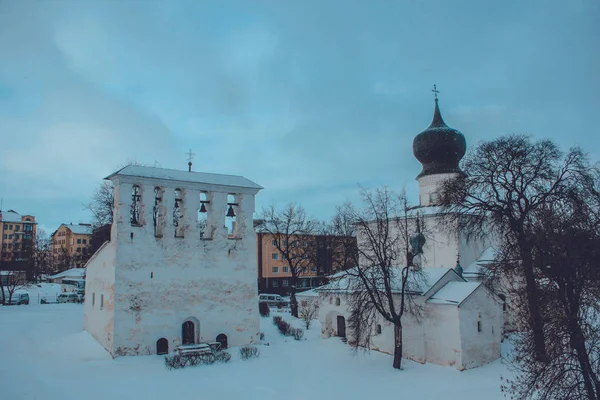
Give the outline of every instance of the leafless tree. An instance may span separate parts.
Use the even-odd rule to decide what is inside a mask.
[[[504,389],[518,398],[563,399],[600,399],[600,315],[600,233],[600,203],[598,169],[589,166],[586,173],[579,182],[572,182],[564,197],[548,203],[539,208],[533,224],[532,240],[534,244],[532,256],[545,325],[548,361],[544,363],[533,357],[535,348],[534,337],[529,330],[515,335],[515,349],[509,358],[510,365],[515,371],[514,378],[505,382]]]
[[[2,304],[10,303],[15,292],[22,288],[26,286],[27,282],[26,277],[26,271],[4,270],[0,270],[0,280],[4,280],[0,287],[2,302]]]
[[[291,274],[291,313],[294,317],[298,317],[298,303],[295,295],[300,277],[308,273],[311,267],[315,249],[314,234],[317,226],[316,222],[308,217],[303,207],[292,202],[281,210],[277,210],[274,204],[263,209],[261,217],[264,221],[259,229],[272,237],[273,243],[279,252],[283,260],[287,265]]]
[[[93,216],[93,223],[94,227],[99,227],[108,224],[112,224],[113,220],[114,204],[114,188],[112,182],[108,181],[102,181],[92,196],[91,200],[85,205],[85,209],[89,210]]]
[[[53,271],[53,259],[51,249],[51,240],[43,229],[36,232],[35,243],[31,251],[30,262],[32,270],[32,277],[35,282],[39,281],[41,275]]]
[[[535,270],[532,256],[534,247],[532,232],[537,212],[546,205],[563,197],[570,184],[579,179],[586,168],[582,151],[574,149],[563,155],[554,143],[548,140],[533,141],[529,136],[512,135],[479,144],[463,160],[462,168],[469,174],[445,181],[440,200],[450,226],[474,236],[494,236],[500,238],[505,254],[514,262],[505,264],[500,263],[499,273],[505,272],[504,266],[511,266],[516,274],[524,278],[528,320],[534,339],[536,360],[547,361],[542,312],[539,299],[539,288],[535,278]]]
[[[318,296],[311,299],[303,300],[299,306],[299,315],[300,319],[302,319],[307,330],[309,330],[313,320],[318,318],[319,307]]]
[[[358,267],[346,271],[346,278],[350,313],[349,324],[356,345],[369,348],[371,337],[377,320],[382,319],[394,325],[394,349],[393,368],[402,369],[402,354],[403,348],[402,331],[405,312],[418,316],[421,310],[415,300],[414,294],[420,292],[423,278],[422,271],[414,265],[414,258],[421,254],[425,239],[423,232],[423,222],[416,212],[409,206],[405,191],[398,195],[386,188],[382,188],[372,192],[362,190],[363,207],[357,209],[348,204],[338,209],[338,214],[335,218],[338,225],[350,233],[353,225],[356,230],[358,238],[357,252],[359,256]]]

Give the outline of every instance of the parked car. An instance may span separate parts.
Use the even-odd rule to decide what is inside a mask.
[[[71,293],[63,293],[58,296],[57,302],[60,303],[78,303],[80,302],[80,298],[77,293],[73,292],[69,292]]]
[[[29,294],[27,293],[14,293],[9,303],[7,304],[14,305],[22,305],[20,304],[28,305],[30,300],[29,298]]]

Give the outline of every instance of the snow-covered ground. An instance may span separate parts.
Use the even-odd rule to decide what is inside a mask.
[[[320,339],[320,324],[316,321],[300,342],[279,335],[270,318],[262,318],[261,326],[269,346],[260,345],[261,356],[257,359],[244,361],[239,358],[237,349],[230,349],[234,358],[228,363],[191,367],[181,370],[165,370],[163,356],[120,357],[114,360],[87,332],[82,331],[83,317],[83,306],[79,304],[33,304],[28,306],[0,307],[0,377],[2,389],[0,395],[1,399],[79,399],[94,400],[117,399],[168,399],[176,397],[199,399],[258,399],[265,400],[387,398],[448,400],[453,399],[503,399],[500,389],[500,376],[508,373],[500,361],[476,369],[460,372],[452,368],[406,362],[404,371],[393,370],[391,356],[375,352],[354,352],[337,338]],[[284,319],[301,327],[289,314],[283,313]]]

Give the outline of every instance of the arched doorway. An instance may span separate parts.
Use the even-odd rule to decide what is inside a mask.
[[[219,348],[223,349],[223,350],[228,348],[228,339],[226,335],[222,333],[216,337],[216,341],[219,342],[221,347]]]
[[[337,336],[342,337],[342,338],[346,337],[346,331],[345,320],[344,316],[338,315],[337,318]]]
[[[162,338],[158,340],[156,344],[156,353],[157,355],[161,355],[168,354],[168,341],[166,338]]]
[[[185,321],[182,325],[182,344],[185,345],[190,344],[194,344],[195,342],[195,326],[193,322],[188,320],[189,321]]]

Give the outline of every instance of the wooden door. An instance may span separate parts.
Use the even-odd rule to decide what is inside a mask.
[[[194,344],[195,342],[195,330],[194,323],[191,321],[186,321],[182,326],[182,344],[186,345],[187,344]]]
[[[158,340],[157,343],[156,348],[157,346],[156,352],[159,356],[160,355],[168,354],[168,341],[166,338],[162,338]]]
[[[345,318],[342,316],[337,316],[337,336],[342,337],[346,337],[346,331],[345,322]]]

